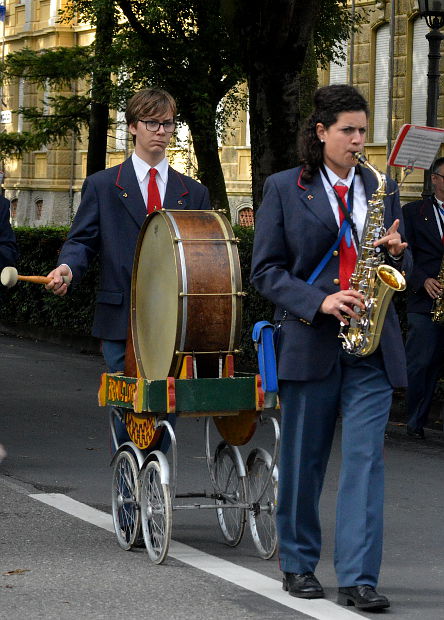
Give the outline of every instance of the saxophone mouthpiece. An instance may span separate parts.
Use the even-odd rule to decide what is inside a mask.
[[[358,161],[358,163],[364,164],[368,161],[367,160],[364,154],[360,152],[355,152],[354,154],[354,158]]]

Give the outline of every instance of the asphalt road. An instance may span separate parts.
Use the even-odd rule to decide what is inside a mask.
[[[278,560],[262,561],[257,555],[248,531],[237,549],[225,546],[213,511],[174,511],[171,553],[164,566],[151,565],[144,549],[122,552],[109,529],[111,472],[109,465],[107,410],[97,407],[99,377],[104,368],[100,357],[81,354],[66,347],[3,336],[1,340],[0,375],[3,405],[0,421],[0,439],[9,454],[0,465],[0,619],[138,618],[144,614],[154,619],[271,618],[321,618],[327,620],[373,616],[335,606],[336,584],[333,568],[334,507],[340,444],[336,438],[321,505],[324,534],[324,549],[317,573],[326,590],[327,601],[314,601],[307,607],[295,608],[299,601],[281,593]],[[441,432],[431,431],[426,442],[418,443],[406,438],[402,427],[390,424],[386,442],[387,480],[385,553],[379,588],[391,598],[392,609],[384,615],[403,620],[437,620],[444,617],[443,475],[444,445]],[[179,420],[177,431],[179,454],[179,491],[211,489],[204,459],[203,420]],[[105,525],[100,527],[41,501],[50,494],[66,497],[103,512]],[[250,443],[270,448],[270,431],[260,428]]]

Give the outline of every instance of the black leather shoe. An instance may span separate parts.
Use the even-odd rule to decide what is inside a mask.
[[[371,585],[360,585],[352,587],[345,587],[339,588],[338,595],[338,603],[345,606],[349,606],[354,605],[356,608],[365,610],[370,609],[374,610],[383,609],[390,607],[390,603],[386,596],[380,595]]]
[[[424,439],[425,437],[424,430],[423,428],[417,429],[415,429],[407,425],[407,435],[411,437],[413,437],[417,439]]]
[[[311,571],[303,574],[289,573],[284,573],[283,580],[283,589],[288,592],[292,596],[309,599],[320,598],[324,597],[324,590],[315,576]]]

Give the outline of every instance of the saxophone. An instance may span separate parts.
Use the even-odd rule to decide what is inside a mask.
[[[388,307],[394,292],[404,290],[406,286],[406,281],[399,271],[388,265],[382,264],[383,256],[382,248],[374,247],[373,243],[385,235],[386,231],[384,227],[384,198],[386,194],[386,176],[370,164],[363,154],[357,152],[355,158],[374,173],[379,184],[368,203],[368,209],[355,267],[350,280],[350,288],[361,292],[364,297],[364,311],[355,305],[354,311],[361,316],[357,319],[349,319],[349,325],[341,325],[339,336],[343,341],[342,346],[346,352],[360,356],[367,356],[374,352],[379,344],[382,329]]]
[[[437,298],[434,299],[432,307],[432,320],[438,324],[444,323],[444,255],[443,257],[437,279],[439,283],[443,288]]]

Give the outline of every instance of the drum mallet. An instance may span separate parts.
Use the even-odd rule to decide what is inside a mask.
[[[16,268],[12,267],[6,267],[2,270],[0,278],[1,284],[8,288],[15,286],[19,280],[31,282],[41,284],[46,284],[52,281],[54,279],[47,276],[29,275],[27,276],[23,275],[19,275]],[[70,280],[67,276],[62,276],[64,283],[69,284]]]

